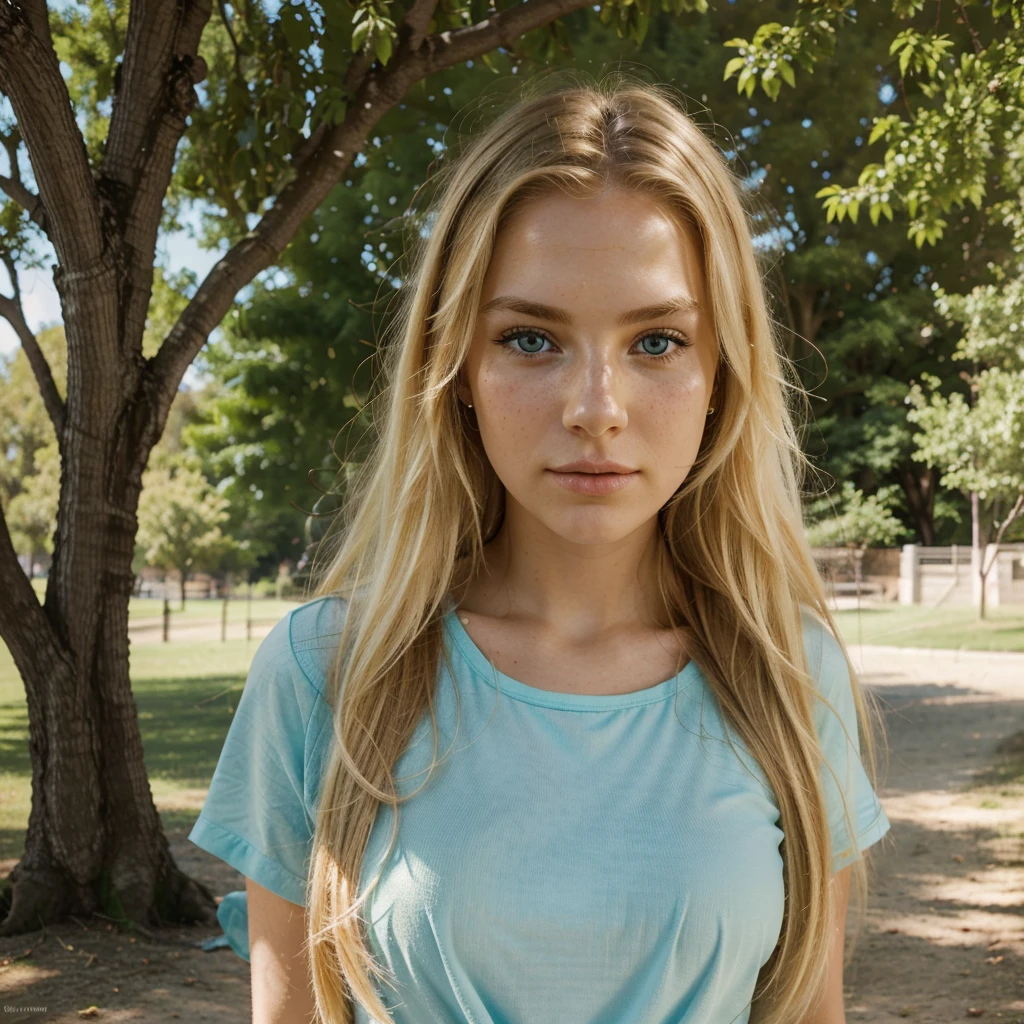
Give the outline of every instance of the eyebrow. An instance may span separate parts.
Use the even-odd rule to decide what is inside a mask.
[[[553,322],[568,325],[572,324],[572,316],[567,310],[514,296],[502,296],[491,299],[481,307],[480,313],[484,314],[495,310],[502,309]],[[677,313],[694,310],[702,311],[700,304],[690,296],[680,295],[665,301],[624,312],[618,319],[617,326],[625,326],[657,319]]]

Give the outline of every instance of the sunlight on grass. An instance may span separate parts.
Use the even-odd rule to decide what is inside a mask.
[[[1024,605],[999,607],[988,609],[986,620],[979,620],[976,609],[967,607],[927,608],[916,606],[898,606],[836,612],[834,617],[847,644],[873,644],[946,649],[1024,651]]]

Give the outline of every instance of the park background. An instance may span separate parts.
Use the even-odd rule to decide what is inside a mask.
[[[883,851],[871,918],[850,973],[850,1019],[958,1020],[967,1015],[1024,1019],[1022,864],[1024,648],[1024,316],[1021,129],[1023,48],[1015,4],[933,2],[685,2],[558,7],[562,17],[414,81],[368,130],[358,152],[266,267],[254,273],[183,371],[141,474],[126,620],[131,686],[149,789],[176,864],[221,896],[241,880],[183,841],[199,809],[256,646],[269,627],[304,598],[315,548],[370,440],[374,359],[411,232],[423,231],[422,188],[458,134],[484,122],[533,78],[575,70],[597,78],[610,71],[672,86],[744,182],[783,350],[809,397],[802,443],[815,468],[804,494],[808,532],[835,597],[838,622],[867,683],[884,704],[895,758],[882,791],[900,850]],[[382,74],[404,57],[395,29],[417,5],[275,2],[212,5],[197,50],[205,62],[162,195],[140,356],[152,361],[203,295],[203,282],[256,233],[295,178],[288,166],[350,116],[345,57]],[[10,549],[38,604],[70,619],[66,574],[53,572],[54,539],[76,514],[75,496],[61,495],[63,416],[71,406],[67,368],[91,359],[66,319],[53,268],[69,258],[35,200],[47,187],[33,167],[47,146],[19,128],[15,62],[1,70],[0,195],[0,504]],[[134,951],[128,943],[159,940],[136,914],[109,906],[95,919],[3,939],[0,988],[10,1004],[50,1003],[49,1019],[72,1019],[92,1005],[111,1019],[156,1019],[180,1001],[182,1016],[245,1019],[245,965],[196,948],[194,929],[169,956],[191,958],[185,971]],[[50,3],[47,25],[89,165],[103,167],[130,21],[144,6],[116,0]],[[0,645],[0,878],[22,859],[33,803],[30,703],[12,646]],[[424,29],[472,25],[489,13],[486,5],[448,5]],[[0,636],[14,636],[14,617],[0,598]]]

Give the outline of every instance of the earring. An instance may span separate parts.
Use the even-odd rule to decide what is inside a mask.
[[[709,406],[708,411],[707,409],[706,415],[711,415],[714,411],[714,407]]]
[[[467,408],[473,408],[473,403],[467,403]]]

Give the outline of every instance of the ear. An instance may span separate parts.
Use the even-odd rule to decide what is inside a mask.
[[[458,398],[463,404],[468,405],[473,402],[472,393],[467,383],[464,368],[459,369],[456,379],[456,393]]]

